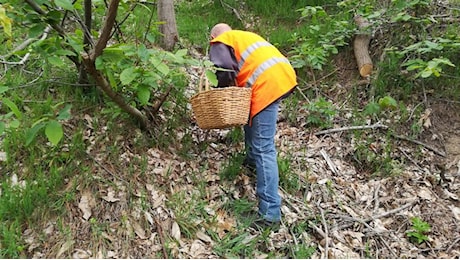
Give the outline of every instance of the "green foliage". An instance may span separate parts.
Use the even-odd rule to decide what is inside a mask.
[[[309,125],[321,128],[327,128],[332,126],[332,122],[333,118],[337,112],[332,103],[326,100],[322,96],[314,102],[305,105],[305,109],[308,111],[307,122]]]
[[[240,173],[242,168],[241,166],[243,162],[245,157],[244,153],[235,153],[237,154],[232,154],[225,165],[223,169],[222,168],[220,174],[221,179],[226,180],[234,180]]]
[[[339,47],[346,46],[354,31],[349,22],[350,17],[330,14],[321,6],[307,6],[298,10],[301,14],[301,20],[306,20],[308,25],[306,31],[302,34],[293,33],[291,41],[295,43],[293,49],[289,52],[293,67],[298,68],[312,68],[318,70],[322,70],[324,65],[326,65],[330,56],[338,53]]]
[[[286,158],[278,158],[279,179],[280,187],[281,187],[287,192],[291,194],[295,193],[296,192],[300,189],[301,185],[300,177],[291,169],[291,165],[290,158],[288,157]]]
[[[415,243],[420,244],[426,241],[429,239],[426,233],[430,232],[431,228],[430,224],[424,221],[418,217],[413,217],[414,218],[411,218],[412,227],[411,225],[412,230],[411,231],[407,231],[406,234],[410,241],[414,242]]]
[[[223,258],[238,258],[249,257],[253,255],[256,251],[257,239],[252,238],[250,234],[246,232],[242,232],[235,234],[229,233],[225,235],[222,239],[218,239],[218,243],[214,246],[213,251],[215,253],[219,256]]]

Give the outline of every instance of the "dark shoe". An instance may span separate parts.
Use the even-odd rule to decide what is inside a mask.
[[[275,231],[279,230],[280,225],[280,221],[274,221],[274,222],[264,219],[256,219],[251,225],[251,227],[260,231],[269,229],[273,231]]]

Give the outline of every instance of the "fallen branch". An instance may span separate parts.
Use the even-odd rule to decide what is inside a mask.
[[[154,220],[156,224],[157,232],[158,233],[160,242],[162,246],[162,251],[164,258],[164,259],[168,259],[169,257],[167,252],[166,247],[164,236],[165,235],[157,217],[155,216],[154,215]]]
[[[416,201],[412,201],[412,202],[406,204],[398,208],[396,208],[392,210],[376,215],[369,218],[365,220],[367,222],[381,218],[397,213],[409,207],[410,207],[416,203]]]
[[[232,10],[232,11],[235,15],[239,21],[243,22],[243,20],[240,15],[235,8],[234,8],[228,4],[224,2],[222,1],[224,0],[220,0],[221,5],[224,7],[226,7]]]
[[[337,128],[320,131],[315,133],[316,136],[320,135],[346,131],[353,130],[375,129],[378,128],[388,129],[388,126],[382,124],[378,122],[378,123],[372,125],[360,126],[354,126]],[[414,143],[425,147],[426,148],[443,157],[446,157],[446,154],[425,143],[402,136],[400,135],[392,134],[390,134],[396,138]]]
[[[328,134],[332,133],[339,132],[354,130],[374,129],[378,128],[382,128],[386,129],[389,127],[385,125],[384,125],[379,122],[372,125],[358,126],[354,126],[337,128],[320,131],[315,133],[314,135],[318,136],[319,135]]]
[[[323,225],[325,232],[325,249],[326,255],[325,253],[325,258],[328,259],[329,243],[329,228],[328,228],[324,213],[324,212],[320,206],[318,204],[319,211],[320,209],[321,217],[322,225]]]
[[[416,140],[410,139],[407,137],[402,136],[394,134],[391,135],[394,136],[396,138],[410,142],[420,145],[426,148],[443,157],[446,157],[446,154],[440,151],[439,151],[433,147],[432,147],[429,145],[422,142]]]
[[[416,203],[416,201],[412,201],[412,202],[406,204],[402,206],[386,212],[369,217],[371,218],[364,219],[354,218],[353,216],[347,217],[346,218],[346,219],[363,224],[367,226],[367,223],[373,220],[379,219],[399,212],[409,207],[410,207]],[[353,225],[353,223],[345,225],[344,225],[339,228],[339,229],[343,229],[349,227]]]
[[[330,158],[326,151],[323,148],[322,150],[321,148],[320,153],[326,161],[328,166],[329,166],[330,170],[335,174],[337,174],[338,173],[337,168]]]

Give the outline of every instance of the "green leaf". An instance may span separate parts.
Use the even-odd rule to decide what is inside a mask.
[[[63,130],[62,126],[58,121],[54,120],[50,120],[46,125],[45,132],[45,134],[50,142],[54,145],[57,145],[62,138],[63,136]]]
[[[121,75],[120,73],[120,78],[121,82],[123,85],[127,85],[131,83],[131,82],[135,80],[138,75],[138,74],[136,71],[136,67],[130,67],[122,71]]]
[[[7,86],[0,86],[0,94],[2,94],[9,90],[9,87]]]
[[[11,38],[12,36],[12,19],[9,18],[6,14],[6,9],[4,8],[0,5],[0,24],[3,28],[3,31],[8,38]]]
[[[368,104],[367,104],[365,108],[364,109],[364,114],[367,115],[376,115],[380,112],[380,108],[379,104],[375,103],[376,102],[372,102]]]
[[[160,73],[161,73],[165,76],[167,76],[169,74],[170,70],[168,66],[163,62],[161,62],[161,63],[156,66],[156,67]]]
[[[5,123],[2,121],[0,121],[0,135],[3,134],[4,130],[5,132],[6,127]]]
[[[38,124],[37,124],[31,128],[27,130],[26,134],[25,135],[26,139],[25,146],[29,146],[36,137],[38,133],[45,125],[43,122]]]
[[[218,82],[216,74],[212,71],[210,70],[206,70],[205,73],[206,76],[212,86],[217,86]]]
[[[57,120],[65,120],[70,118],[70,110],[72,106],[71,104],[67,104],[64,108],[60,110],[58,115]]]
[[[187,53],[187,49],[182,49],[178,50],[175,54],[175,56],[182,57],[186,55]]]
[[[103,70],[104,68],[104,64],[105,64],[103,59],[102,56],[100,56],[96,58],[95,62],[95,66],[97,70]]]
[[[22,118],[22,114],[20,110],[18,108],[15,103],[13,103],[10,99],[6,98],[3,98],[2,102],[10,108],[10,109],[15,115],[17,119],[21,119]]]
[[[49,63],[53,65],[58,67],[62,67],[64,66],[64,62],[62,60],[59,56],[55,57],[57,56],[48,56],[47,59]]]
[[[389,96],[385,96],[384,98],[380,98],[378,104],[379,102],[380,107],[385,108],[397,108],[397,101],[391,97]]]
[[[148,102],[150,98],[151,92],[150,94],[150,89],[149,87],[145,85],[141,85],[140,87],[139,85],[137,92],[137,96],[142,105],[146,105]]]
[[[16,120],[12,120],[9,124],[9,127],[12,128],[18,128],[20,125],[20,121],[15,119]]]
[[[76,56],[76,53],[73,52],[68,50],[62,49],[58,49],[60,50],[57,50],[53,53],[60,56]]]
[[[55,4],[60,7],[64,9],[69,11],[73,11],[74,9],[74,8],[71,1],[69,0],[55,0]]]

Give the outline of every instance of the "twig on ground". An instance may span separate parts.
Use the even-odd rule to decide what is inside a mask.
[[[402,206],[386,212],[372,216],[369,218],[365,219],[361,219],[350,216],[352,217],[350,217],[340,216],[343,218],[350,220],[354,222],[358,222],[368,227],[367,223],[366,225],[365,223],[391,215],[403,210],[415,204],[416,202],[417,201],[413,201],[411,202],[406,204]],[[343,229],[349,227],[353,225],[353,223],[349,224],[347,224],[340,227],[339,229]]]
[[[318,135],[328,134],[338,132],[354,130],[374,129],[378,128],[382,128],[387,129],[388,127],[389,126],[384,125],[379,122],[372,125],[356,126],[345,127],[330,129],[317,132],[313,135],[319,136]]]
[[[413,159],[400,147],[397,148],[406,156],[406,158],[410,161],[416,166],[420,169],[422,169],[422,167]]]
[[[412,202],[406,204],[398,208],[396,208],[392,210],[376,215],[369,218],[365,220],[367,222],[381,218],[394,214],[403,210],[409,207],[410,207],[416,203],[416,201],[412,201]]]
[[[392,254],[393,258],[397,258],[397,256],[393,249],[390,247],[384,238],[380,237],[380,239],[382,242],[387,248],[391,254]]]
[[[375,189],[374,194],[374,212],[376,212],[378,210],[380,201],[379,199],[379,195],[378,195],[381,185],[380,181]]]
[[[319,235],[325,239],[327,238],[327,236],[323,230],[322,230],[318,227],[311,221],[308,221],[308,225],[314,229]],[[333,241],[330,241],[332,246],[334,244]]]
[[[378,128],[388,129],[388,126],[382,124],[378,122],[378,123],[372,125],[362,126],[354,126],[337,128],[320,131],[315,133],[314,135],[318,136],[319,135],[328,134],[338,132],[353,130],[375,129]],[[419,141],[410,139],[404,136],[394,134],[390,134],[396,138],[414,143],[425,147],[426,148],[443,157],[446,157],[445,153],[442,152],[429,145]]]
[[[160,223],[159,222],[158,218],[155,216],[154,215],[154,220],[156,224],[157,232],[159,236],[160,242],[162,246],[162,250],[164,258],[164,259],[168,259],[169,258],[168,254],[166,250],[166,247],[164,239],[164,234]]]
[[[460,237],[457,237],[453,243],[447,248],[446,253],[448,253],[448,255],[454,246],[455,245],[460,241]]]
[[[329,230],[325,217],[324,212],[320,206],[318,205],[317,205],[320,211],[322,223],[323,226],[325,231],[325,252],[326,252],[325,256],[326,260],[328,258],[329,244]]]
[[[243,24],[243,20],[240,15],[235,8],[226,3],[222,0],[220,0],[221,5],[224,7],[226,7],[232,10],[233,14],[234,13],[238,20],[242,22]]]
[[[335,174],[337,174],[338,173],[337,168],[330,158],[326,151],[323,148],[322,150],[321,148],[320,153],[326,161],[328,166],[329,166],[330,170]]]
[[[430,150],[439,155],[443,157],[446,157],[445,153],[439,151],[433,147],[432,147],[429,145],[419,141],[415,140],[413,140],[404,136],[393,134],[391,135],[394,136],[396,138],[410,142],[423,146],[429,150]]]

